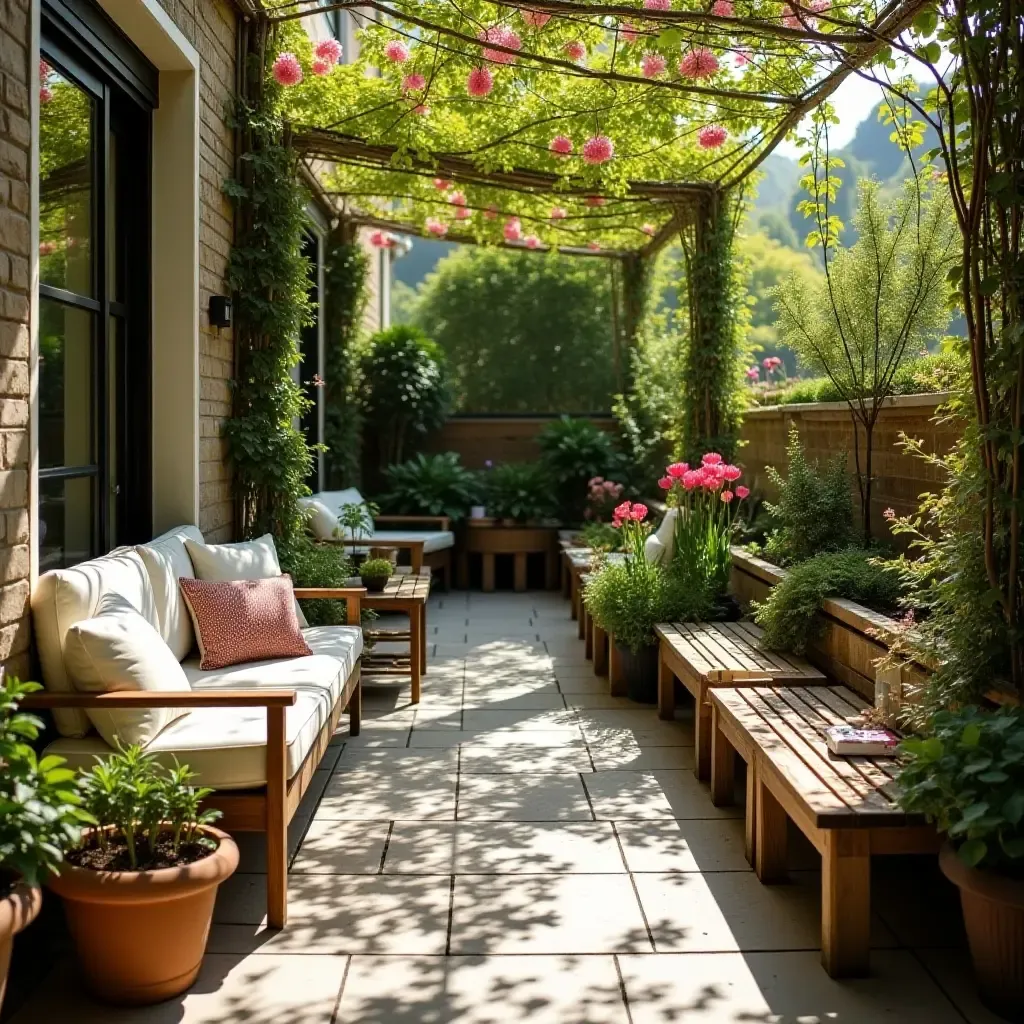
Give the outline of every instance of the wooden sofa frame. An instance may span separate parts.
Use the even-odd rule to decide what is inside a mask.
[[[357,663],[299,770],[289,780],[287,776],[286,709],[297,702],[295,689],[227,689],[212,691],[125,691],[100,694],[40,692],[28,695],[22,702],[25,709],[102,708],[113,710],[172,708],[265,708],[267,716],[267,784],[262,789],[217,791],[207,803],[223,812],[219,825],[229,832],[266,832],[267,918],[269,928],[284,928],[287,918],[288,827],[332,739],[344,709],[350,710],[350,735],[359,736],[362,704],[360,665]],[[344,599],[347,623],[359,624],[364,588],[297,588],[293,591],[297,599]]]

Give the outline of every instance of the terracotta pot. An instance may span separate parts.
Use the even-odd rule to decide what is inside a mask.
[[[66,916],[87,985],[101,998],[119,1004],[146,1005],[165,1000],[186,990],[197,976],[205,950],[218,886],[237,869],[239,857],[237,846],[227,834],[211,827],[202,831],[218,841],[218,848],[207,857],[185,867],[136,872],[105,872],[65,865],[61,873],[46,884],[64,900]]]
[[[940,866],[947,878],[960,889],[962,909],[972,961],[981,999],[992,1011],[1010,1021],[1024,1023],[1024,880],[1010,878],[964,864],[948,842],[940,851]]]
[[[42,896],[40,886],[32,886],[19,882],[7,896],[0,900],[0,1008],[2,1008],[13,944],[14,937],[32,923],[39,914],[42,903]]]
[[[621,678],[625,681],[629,698],[634,701],[647,704],[657,703],[658,646],[654,645],[642,648],[636,655],[627,646],[616,644],[617,652],[621,669]]]
[[[375,593],[383,592],[391,576],[374,576],[372,577],[361,577],[362,585],[366,588],[368,592]]]

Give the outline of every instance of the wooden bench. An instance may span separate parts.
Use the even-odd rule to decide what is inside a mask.
[[[818,670],[798,657],[769,652],[761,646],[762,630],[753,622],[669,623],[656,625],[655,631],[659,639],[658,702],[659,718],[674,720],[675,704],[674,681],[677,677],[695,699],[695,771],[699,779],[706,781],[710,778],[711,760],[711,707],[707,693],[711,687],[788,683],[806,684],[824,683],[827,678]]]
[[[363,658],[363,671],[369,675],[409,675],[411,683],[411,704],[420,703],[422,675],[427,672],[427,639],[426,608],[431,589],[432,571],[425,565],[418,573],[413,573],[409,567],[401,567],[391,576],[382,592],[367,592],[361,601],[364,607],[378,611],[402,613],[409,618],[409,630],[381,629],[364,629],[364,636],[375,641],[407,643],[409,647],[409,657],[365,651]]]
[[[709,692],[712,710],[711,796],[718,807],[732,802],[736,753],[747,763],[746,837],[747,853],[761,882],[779,881],[786,875],[787,818],[793,821],[822,856],[822,964],[833,978],[866,975],[869,964],[870,902],[870,855],[930,853],[938,849],[937,833],[921,816],[907,814],[896,803],[894,781],[898,763],[892,758],[859,756],[838,758],[827,750],[825,728],[858,719],[868,705],[852,691],[842,686],[767,686],[718,687]]]

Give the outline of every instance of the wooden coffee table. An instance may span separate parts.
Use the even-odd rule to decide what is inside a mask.
[[[426,605],[430,594],[431,570],[425,566],[416,574],[407,567],[400,567],[388,581],[383,592],[375,593],[367,592],[362,599],[362,606],[379,611],[407,614],[409,621],[409,631],[381,630],[367,630],[367,636],[382,642],[409,642],[408,662],[403,656],[371,653],[363,658],[364,674],[396,675],[408,673],[411,678],[411,699],[414,704],[420,701],[422,675],[427,671],[426,638]]]

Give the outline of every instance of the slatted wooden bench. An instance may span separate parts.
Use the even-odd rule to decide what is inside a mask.
[[[832,977],[852,977],[867,974],[869,962],[870,904],[870,855],[928,853],[938,849],[937,833],[921,816],[907,814],[897,805],[894,781],[898,763],[892,758],[859,756],[839,757],[830,753],[825,740],[826,727],[858,720],[867,706],[853,691],[841,686],[768,686],[718,687],[709,692],[712,709],[712,800],[717,806],[732,802],[736,753],[747,762],[746,848],[761,882],[780,881],[786,874],[787,817],[798,826],[822,856],[822,963]]]
[[[658,710],[660,719],[673,720],[675,712],[674,679],[678,678],[695,699],[695,772],[702,781],[709,780],[711,764],[711,708],[707,693],[712,687],[788,683],[804,684],[823,683],[827,680],[823,673],[798,657],[768,651],[761,645],[762,631],[754,622],[687,623],[664,623],[654,627],[659,640]]]

